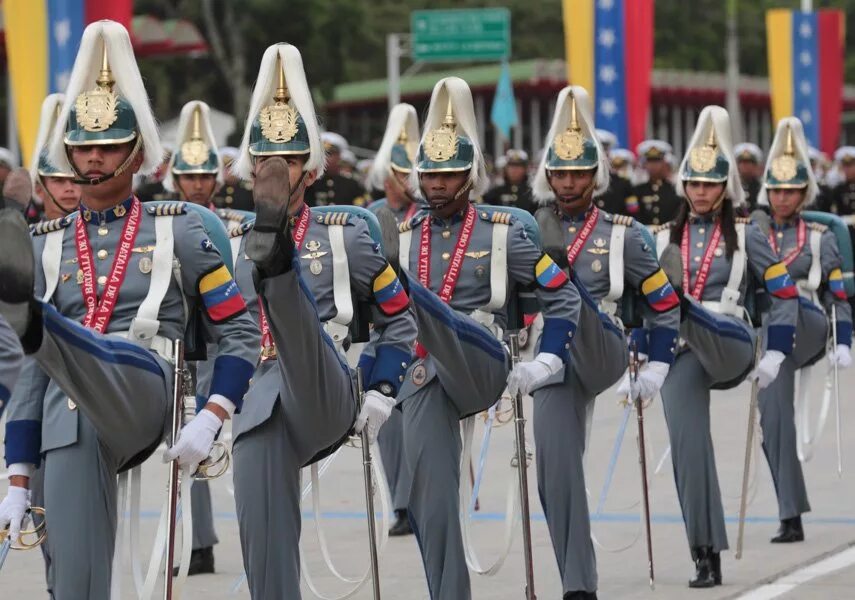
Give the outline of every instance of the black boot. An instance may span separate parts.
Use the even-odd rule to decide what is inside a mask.
[[[42,336],[42,327],[41,312],[34,298],[34,262],[33,246],[27,223],[19,211],[9,208],[0,210],[0,313],[20,338],[25,351],[29,354],[35,352],[41,344]]]
[[[404,536],[414,534],[408,518],[408,511],[405,509],[396,510],[395,511],[396,520],[390,528],[389,533],[390,536]]]
[[[563,596],[563,600],[597,600],[597,596],[596,592],[578,591],[572,591],[566,592]]]
[[[714,577],[713,560],[713,554],[711,548],[705,547],[697,547],[692,549],[692,554],[696,569],[695,577],[689,581],[689,588],[710,588],[716,585]]]
[[[715,585],[722,585],[721,557],[719,552],[711,552],[713,575]]]
[[[188,571],[188,576],[200,574],[211,574],[215,573],[214,562],[213,547],[209,547],[192,550]],[[173,568],[173,576],[178,576],[178,567]]]
[[[253,193],[256,212],[256,219],[252,230],[247,234],[246,247],[246,254],[257,266],[262,278],[275,276],[291,270],[295,249],[290,234],[290,221],[288,212],[291,196],[288,164],[283,157],[269,157],[259,166],[255,179]]]
[[[777,535],[771,539],[771,543],[791,543],[804,541],[804,533],[800,516],[782,520]]]

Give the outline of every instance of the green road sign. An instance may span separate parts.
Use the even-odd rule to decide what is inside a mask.
[[[505,8],[437,10],[425,10],[411,12],[412,60],[430,62],[453,61],[488,61],[499,60],[510,57],[511,42],[510,27],[510,11]]]

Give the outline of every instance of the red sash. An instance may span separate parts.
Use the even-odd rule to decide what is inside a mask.
[[[567,255],[569,266],[572,267],[587,240],[594,229],[597,223],[599,215],[599,209],[594,205],[581,230],[576,236],[573,242],[567,250]]]
[[[718,246],[722,234],[720,223],[717,222],[713,230],[711,241],[704,253],[702,262],[693,288],[690,284],[690,237],[689,232],[690,224],[686,223],[683,230],[681,244],[681,248],[683,267],[683,290],[697,300],[702,300],[702,295],[705,288],[714,256],[714,252]]]
[[[797,227],[797,244],[795,248],[780,260],[788,267],[800,254],[806,242],[806,224],[804,220],[800,220]],[[779,252],[775,238],[774,232],[770,230],[769,239],[770,245],[777,256]]]
[[[105,333],[117,304],[119,291],[127,273],[128,262],[140,227],[142,210],[140,201],[134,198],[128,215],[102,296],[99,301],[94,274],[94,259],[84,219],[78,214],[75,225],[75,237],[78,263],[83,276],[82,291],[86,312],[83,321],[83,325],[100,333]]]

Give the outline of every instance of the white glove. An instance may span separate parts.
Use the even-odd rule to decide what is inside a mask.
[[[850,347],[844,344],[837,344],[836,348],[828,353],[828,359],[831,366],[835,366],[835,365],[841,369],[846,369],[850,367],[852,363],[851,351]]]
[[[559,372],[563,364],[559,357],[551,353],[541,352],[531,361],[521,362],[514,367],[509,376],[507,384],[509,393],[513,396],[519,393],[523,395],[529,394],[534,388],[543,383],[552,376]]]
[[[774,350],[767,350],[763,355],[756,367],[749,376],[749,380],[753,381],[757,381],[760,389],[765,389],[774,381],[778,374],[781,365],[785,358],[785,356],[782,352]]]
[[[617,394],[624,397],[629,396],[631,402],[640,397],[643,400],[649,400],[655,397],[660,390],[670,369],[670,365],[660,361],[652,361],[640,369],[638,376],[637,381],[632,381],[628,372],[617,390]]]
[[[376,390],[370,390],[365,393],[364,403],[355,423],[354,428],[357,433],[362,433],[363,429],[367,428],[367,433],[370,445],[376,442],[379,431],[382,426],[388,419],[395,404],[395,399],[385,395]]]
[[[9,538],[12,543],[16,542],[19,536],[26,513],[30,506],[30,491],[22,487],[10,485],[6,496],[0,504],[0,529],[5,529],[8,525],[9,531]]]
[[[209,456],[217,433],[223,424],[220,418],[210,410],[204,409],[197,414],[195,418],[182,428],[179,434],[177,442],[167,449],[163,456],[163,462],[169,462],[177,458],[180,465],[197,465]]]

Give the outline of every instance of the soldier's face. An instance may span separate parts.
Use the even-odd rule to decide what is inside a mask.
[[[505,169],[505,175],[506,183],[513,185],[519,185],[525,180],[527,171],[526,166],[521,164],[508,164]]]
[[[216,189],[216,175],[212,174],[190,174],[177,176],[176,181],[183,198],[192,203],[207,207]]]
[[[847,182],[855,181],[855,160],[849,160],[841,163],[842,170],[845,178]]]
[[[806,192],[802,189],[773,189],[768,191],[768,194],[774,216],[785,220],[791,218],[797,211],[804,199]]]
[[[693,181],[685,182],[685,190],[693,211],[699,215],[706,214],[716,209],[724,191],[724,183]]]
[[[49,219],[59,218],[66,214],[63,210],[70,212],[77,210],[81,196],[81,186],[74,183],[72,178],[64,177],[42,177],[41,184],[36,185],[36,193],[44,206],[45,216]],[[53,199],[49,197],[48,192]]]
[[[595,170],[576,171],[572,170],[555,170],[547,172],[548,181],[562,210],[572,212],[585,209],[591,200]]]
[[[435,214],[442,218],[446,218],[460,211],[469,201],[469,190],[461,192],[467,184],[470,171],[461,172],[432,172],[419,174],[419,181],[424,195]]]
[[[392,170],[391,176],[387,177],[384,183],[384,189],[387,199],[396,204],[400,204],[408,201],[407,191],[409,190],[409,174]]]
[[[741,179],[746,180],[755,179],[758,175],[758,166],[755,162],[747,160],[739,160],[737,163],[738,171]]]
[[[84,146],[74,146],[71,150],[71,160],[79,174],[86,179],[94,179],[114,173],[127,159],[130,155],[134,146],[133,141],[128,143]],[[132,189],[132,182],[134,174],[138,172],[144,159],[144,154],[141,150],[136,155],[127,169],[120,174],[96,185],[87,185],[82,188],[82,197],[87,199],[112,200],[122,200],[128,196]]]
[[[648,159],[643,166],[648,173],[651,180],[660,180],[667,177],[669,168],[668,164],[665,160],[659,159]]]

